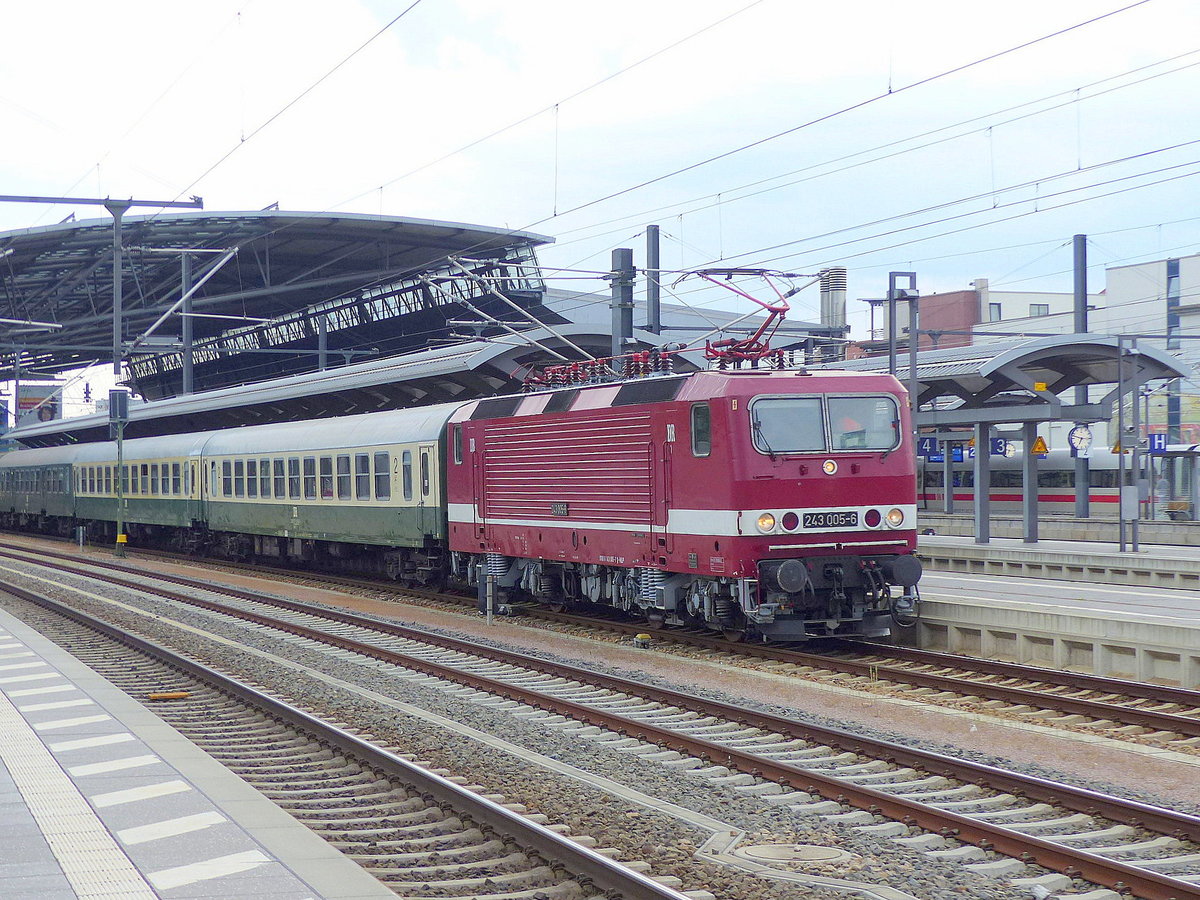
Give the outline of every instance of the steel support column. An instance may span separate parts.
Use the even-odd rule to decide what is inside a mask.
[[[1022,467],[1023,476],[1022,491],[1023,532],[1025,543],[1036,543],[1038,539],[1038,500],[1037,455],[1031,452],[1037,437],[1037,423],[1026,422],[1022,424],[1023,451],[1024,455]]]
[[[990,459],[991,425],[984,423],[978,423],[974,426],[976,450],[974,465],[974,517],[975,543],[986,544],[990,542]]]

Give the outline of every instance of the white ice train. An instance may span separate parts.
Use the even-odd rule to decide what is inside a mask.
[[[1200,445],[1168,445],[1166,453],[1149,455],[1151,473],[1143,496],[1142,515],[1147,518],[1183,521],[1196,519],[1198,482],[1197,467],[1200,462]],[[1073,516],[1075,512],[1075,461],[1066,449],[1052,450],[1037,465],[1039,514]],[[1089,465],[1090,516],[1115,519],[1119,508],[1119,457],[1107,448],[1092,449]],[[993,514],[1019,514],[1021,510],[1023,481],[1022,461],[1019,447],[1015,456],[995,456],[991,458],[990,501]],[[944,511],[944,464],[921,457],[918,462],[920,485],[918,496],[919,509],[936,513]],[[974,502],[974,460],[952,461],[953,495],[956,512],[968,513]],[[1133,483],[1129,472],[1131,454],[1125,454],[1126,483]]]

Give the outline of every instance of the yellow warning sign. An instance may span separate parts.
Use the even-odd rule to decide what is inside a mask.
[[[1048,453],[1048,447],[1046,441],[1042,436],[1038,435],[1035,440],[1031,449],[1031,452],[1035,454],[1044,454]]]
[[[975,439],[971,438],[968,442],[967,446],[970,448],[974,448],[976,444]]]
[[[1119,441],[1114,444],[1111,452],[1114,454],[1118,454],[1127,453],[1128,451],[1122,448],[1120,441]]]

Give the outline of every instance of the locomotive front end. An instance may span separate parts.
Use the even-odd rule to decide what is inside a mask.
[[[907,424],[907,407],[902,389],[893,378],[842,373],[812,379],[810,393],[759,393],[748,400],[744,436],[747,445],[737,477],[742,503],[740,530],[743,560],[739,603],[748,629],[770,640],[796,640],[826,636],[881,636],[916,620],[921,565],[913,553],[916,547],[915,461]]]

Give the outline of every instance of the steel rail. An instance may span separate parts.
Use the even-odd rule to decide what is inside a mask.
[[[359,737],[223,673],[151,641],[128,633],[100,619],[0,578],[0,590],[57,613],[215,687],[297,729],[310,732],[315,737],[407,783],[482,824],[512,837],[517,843],[563,865],[574,876],[582,877],[601,890],[614,891],[631,900],[689,900],[685,894],[659,883],[482,796]]]
[[[969,669],[984,674],[1034,681],[1107,693],[1119,694],[1133,698],[1200,708],[1200,691],[1187,688],[1138,682],[1086,673],[1053,669],[931,650],[880,644],[869,644],[836,638],[833,643],[838,649],[853,653],[883,656],[916,663],[953,668]]]
[[[546,612],[543,618],[603,627],[629,634],[644,632],[676,642],[832,671],[873,680],[880,679],[929,689],[1013,704],[1053,709],[1098,720],[1114,720],[1121,723],[1180,735],[1186,738],[1200,737],[1200,718],[1089,699],[1074,698],[1038,690],[961,679],[950,675],[915,671],[904,667],[826,656],[808,652],[748,644],[733,644],[721,639],[649,626],[645,623],[631,624]],[[1200,708],[1200,691],[1143,684],[1098,676],[1062,672],[938,653],[933,664],[976,670],[988,674],[1099,691],[1159,702],[1172,702]],[[856,648],[857,652],[878,652],[882,655],[915,658],[930,652],[844,642],[840,646]],[[129,573],[129,567],[101,561],[88,561],[92,565]],[[37,550],[47,556],[69,560],[77,559],[66,554]],[[164,580],[191,583],[185,576],[162,576]],[[861,650],[868,645],[872,651]]]
[[[406,654],[219,603],[89,572],[90,577],[144,591],[149,590],[174,600],[269,627],[503,697],[721,764],[951,837],[1152,900],[1200,900],[1200,885],[939,809],[909,799],[608,712]],[[940,754],[766,714],[672,690],[650,686],[559,663],[552,663],[339,611],[325,610],[296,601],[267,597],[246,591],[199,583],[203,589],[513,664],[516,658],[522,666],[765,729],[910,766],[1200,843],[1200,817]],[[178,583],[190,580],[168,575],[165,580]]]

